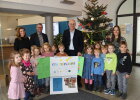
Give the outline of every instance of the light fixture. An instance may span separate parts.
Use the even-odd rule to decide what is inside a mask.
[[[71,5],[75,3],[74,1],[64,0],[59,2],[62,3]]]

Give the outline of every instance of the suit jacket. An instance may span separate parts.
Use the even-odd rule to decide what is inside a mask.
[[[39,38],[37,33],[35,33],[31,35],[30,38],[30,42],[31,46],[34,45],[41,47],[39,46],[41,46],[40,43]],[[47,42],[48,42],[48,38],[47,35],[42,33],[44,43]]]
[[[83,50],[84,45],[83,42],[83,36],[82,32],[76,29],[75,30],[73,38],[73,42],[74,50],[77,52],[82,52]],[[70,30],[68,29],[64,31],[63,37],[62,41],[65,47],[65,48],[66,53],[69,49],[70,43]]]

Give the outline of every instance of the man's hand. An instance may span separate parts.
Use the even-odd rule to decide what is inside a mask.
[[[79,52],[78,51],[77,56],[81,56],[83,55]]]

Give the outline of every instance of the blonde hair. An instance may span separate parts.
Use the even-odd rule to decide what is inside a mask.
[[[92,53],[93,53],[93,49],[94,49],[92,45],[87,45],[84,51],[86,52],[84,53],[87,53],[87,49],[90,48],[92,49]]]
[[[102,44],[101,49],[108,49],[108,45],[103,45]]]
[[[33,51],[34,53],[35,49],[38,49],[40,53],[40,47],[36,47],[38,46],[34,47]],[[35,57],[35,54],[31,55],[34,57]]]
[[[58,47],[59,49],[61,47],[65,48],[63,44],[59,44]]]
[[[51,52],[52,50],[51,49],[51,45],[47,42],[45,42],[42,46],[43,52],[44,50],[44,46],[47,46]]]
[[[37,47],[36,45],[32,45],[31,48],[31,50],[35,50],[33,49]]]
[[[101,50],[96,48],[95,47],[94,52],[97,51],[99,53],[101,53]]]
[[[10,70],[11,66],[14,66],[19,67],[20,65],[19,63],[18,65],[14,63],[16,62],[14,61],[15,59],[15,55],[20,54],[18,51],[15,51],[11,52],[9,60],[8,67]]]
[[[116,47],[112,44],[108,44],[108,48],[110,46],[114,48]]]

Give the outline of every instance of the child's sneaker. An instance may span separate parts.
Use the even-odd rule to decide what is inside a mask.
[[[121,97],[123,98],[121,99],[126,99],[127,98],[127,94],[125,93],[124,94],[123,93]]]
[[[111,90],[110,95],[115,95],[115,90]]]
[[[110,89],[106,89],[105,92],[105,94],[110,94],[111,92],[111,90]]]

